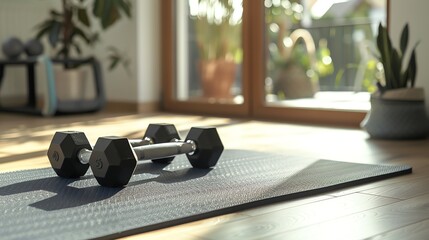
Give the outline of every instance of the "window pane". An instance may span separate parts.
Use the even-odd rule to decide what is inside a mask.
[[[267,60],[265,84],[266,90],[266,101],[267,105],[284,106],[365,110],[369,110],[369,93],[375,90],[374,80],[377,69],[377,60],[372,54],[371,49],[375,50],[375,38],[378,24],[386,20],[386,0],[265,0],[266,36],[266,44]]]
[[[190,0],[186,1],[176,1],[176,39],[176,70],[177,72],[175,98],[180,101],[198,101],[218,103],[234,103],[239,104],[243,103],[241,83],[241,67],[243,55],[241,36],[242,26],[242,17],[243,9],[242,0]]]

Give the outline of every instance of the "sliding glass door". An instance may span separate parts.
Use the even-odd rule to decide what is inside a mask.
[[[247,111],[244,99],[243,72],[245,68],[243,35],[244,11],[243,0],[180,0],[162,4],[170,9],[172,15],[169,30],[173,33],[169,36],[174,40],[168,43],[173,48],[169,56],[174,73],[169,84],[171,91],[166,97],[169,104],[165,107],[172,110],[179,109],[192,112],[196,110],[209,113],[213,111],[220,113],[224,111],[234,114],[243,115]]]
[[[387,0],[188,0],[166,0],[163,4],[163,36],[168,38],[164,41],[164,63],[168,63],[170,73],[165,73],[165,109],[199,113],[230,114],[244,116],[305,122],[335,123],[353,125],[358,125],[370,107],[369,96],[374,89],[375,75],[379,72],[377,59],[372,54],[375,50],[375,37],[378,23],[386,23]]]

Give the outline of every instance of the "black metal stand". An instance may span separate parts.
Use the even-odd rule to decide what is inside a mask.
[[[76,67],[82,65],[90,64],[93,71],[93,77],[95,84],[96,97],[94,99],[86,100],[77,100],[59,101],[57,98],[53,100],[57,102],[56,107],[55,114],[66,114],[77,113],[94,112],[100,110],[105,104],[105,96],[100,63],[94,58],[88,58],[86,59],[51,59],[52,63],[59,64],[70,67]],[[36,100],[36,73],[35,68],[38,63],[38,59],[34,57],[29,58],[12,60],[0,60],[0,89],[2,84],[6,67],[15,65],[25,66],[27,70],[27,101],[25,105],[21,106],[6,107],[0,105],[0,111],[42,115],[42,110],[36,107],[37,98]]]

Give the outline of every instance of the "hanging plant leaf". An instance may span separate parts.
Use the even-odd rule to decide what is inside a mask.
[[[102,18],[101,17],[103,14],[104,8],[104,4],[102,0],[95,0],[93,6],[93,15],[98,18]]]
[[[78,14],[78,20],[84,25],[88,27],[92,26],[91,25],[86,9],[82,8],[78,8],[77,12]]]
[[[81,55],[82,53],[81,49],[79,45],[79,44],[76,43],[72,43],[72,45],[77,53],[79,54],[77,55]]]
[[[59,40],[60,32],[62,27],[62,23],[54,20],[52,23],[51,28],[49,34],[49,41],[50,45],[54,47],[55,48]]]
[[[105,29],[112,25],[118,20],[120,19],[120,15],[118,9],[115,7],[114,0],[105,0],[105,11],[102,17],[102,25],[103,29]]]
[[[122,10],[129,18],[131,18],[131,6],[132,6],[130,2],[125,0],[116,0],[115,2],[119,9],[123,9]]]
[[[120,62],[120,58],[115,56],[110,56],[109,59],[110,59],[110,63],[108,69],[111,70],[115,68],[119,63]]]
[[[77,27],[74,27],[73,32],[73,36],[79,37],[84,40],[87,44],[91,44],[91,38],[88,36],[87,35],[83,30]]]
[[[51,20],[47,20],[36,26],[37,30],[38,28],[39,30],[36,34],[36,38],[39,39],[44,35],[47,34],[49,34],[50,30],[51,30],[53,21]]]

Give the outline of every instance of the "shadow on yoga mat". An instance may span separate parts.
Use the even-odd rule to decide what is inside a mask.
[[[108,188],[99,186],[90,173],[79,179],[64,179],[57,177],[52,169],[27,170],[0,174],[0,231],[3,239],[69,239],[114,238],[166,227],[263,205],[312,195],[400,175],[412,172],[409,166],[374,165],[302,158],[250,151],[234,150],[226,150],[216,167],[210,170],[192,169],[185,156],[179,156],[169,165],[161,165],[148,162],[139,164],[128,186],[124,188]]]

